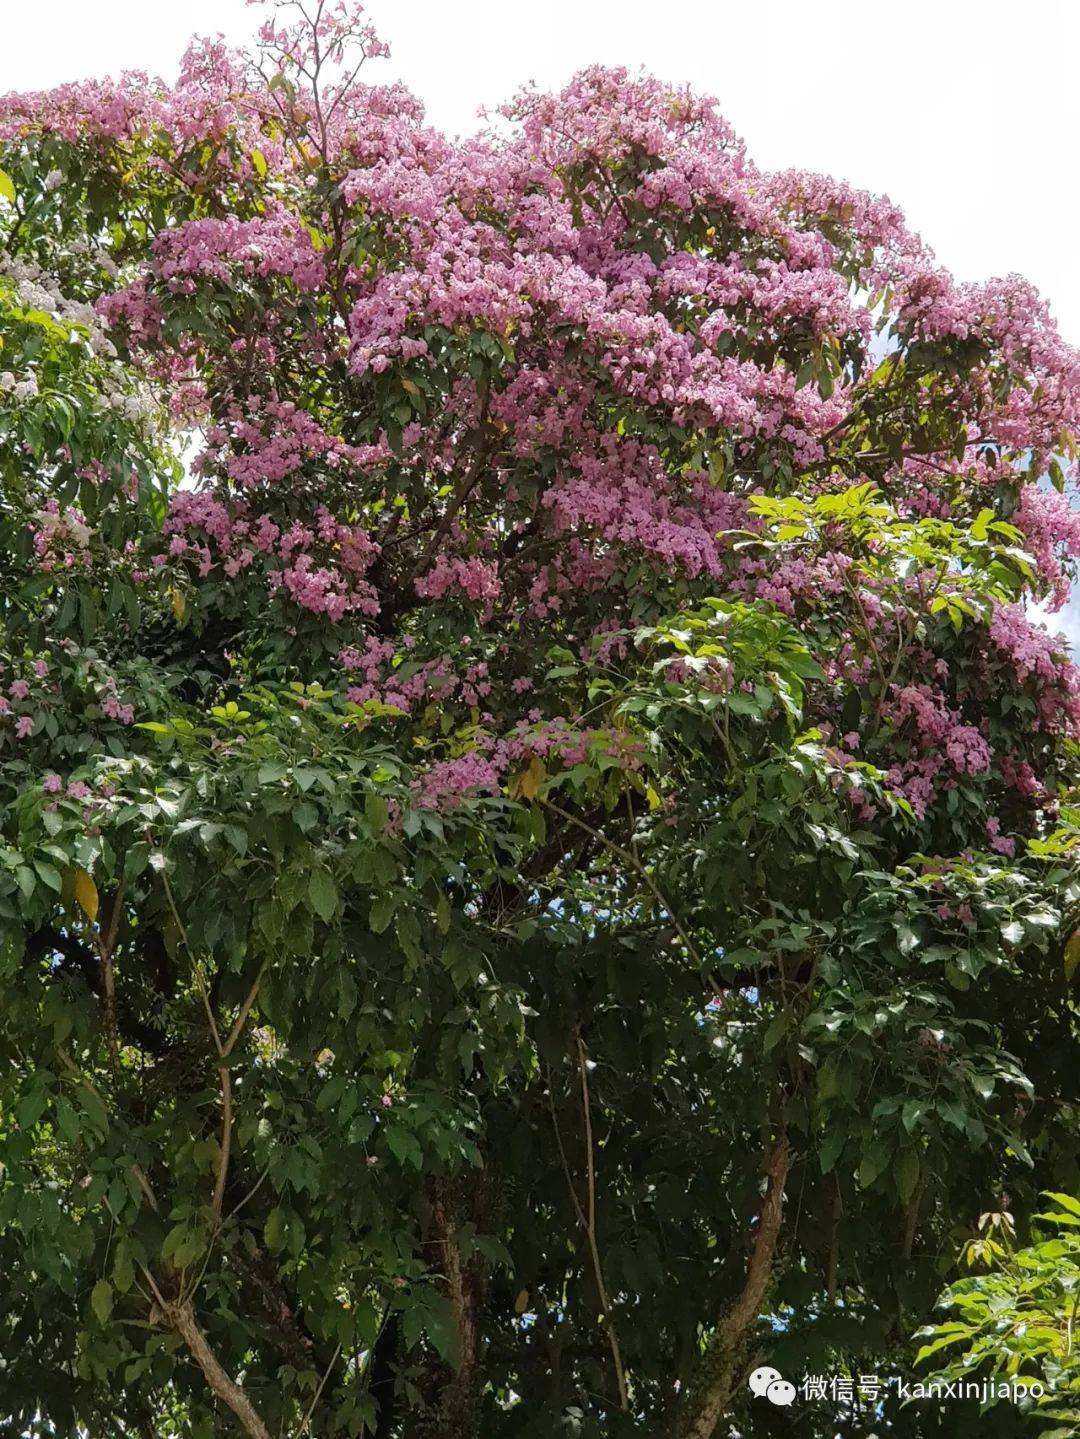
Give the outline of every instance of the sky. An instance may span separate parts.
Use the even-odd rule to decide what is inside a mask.
[[[1068,0],[903,0],[895,5],[873,0],[650,0],[545,0],[531,5],[512,0],[368,0],[368,14],[392,51],[390,60],[372,63],[370,78],[403,80],[424,101],[431,121],[453,134],[473,131],[480,106],[496,106],[530,81],[550,89],[589,63],[624,64],[713,95],[759,165],[771,169],[791,166],[830,173],[893,199],[943,262],[962,279],[979,280],[1016,271],[1030,279],[1047,299],[1065,337],[1080,346],[1080,187],[1075,182],[1080,121],[1080,91],[1069,71],[1080,48],[1080,3]],[[0,53],[0,91],[41,87],[137,67],[171,79],[189,35],[221,33],[237,44],[251,33],[259,15],[242,0],[39,0],[33,5],[0,0],[5,40]],[[1069,627],[1080,639],[1080,613]]]

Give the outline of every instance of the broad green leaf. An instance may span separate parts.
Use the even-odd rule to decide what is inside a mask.
[[[315,912],[328,924],[336,915],[338,903],[338,892],[333,878],[327,870],[320,868],[312,870],[309,880],[309,896]]]

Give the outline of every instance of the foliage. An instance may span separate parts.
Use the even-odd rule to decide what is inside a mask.
[[[921,1332],[928,1341],[918,1353],[922,1360],[962,1344],[963,1353],[949,1355],[940,1375],[947,1380],[982,1372],[1009,1380],[1018,1375],[1034,1375],[1047,1386],[1035,1415],[1054,1426],[1046,1433],[1060,1439],[1080,1432],[1080,1371],[1075,1350],[1075,1331],[1080,1283],[1080,1251],[1075,1234],[1080,1223],[1080,1203],[1069,1195],[1049,1193],[1055,1210],[1035,1216],[1034,1223],[1048,1235],[1025,1247],[1016,1248],[1012,1218],[1006,1213],[982,1215],[979,1226],[985,1237],[970,1241],[964,1255],[969,1268],[985,1264],[987,1272],[953,1283],[939,1301],[956,1316]]]
[[[352,7],[276,10],[247,56],[197,42],[172,87],[135,75],[0,99],[0,814],[0,1265],[0,1431],[5,1434],[508,1436],[836,1432],[835,1405],[763,1413],[742,1380],[762,1356],[789,1374],[903,1369],[960,1236],[1003,1189],[1026,1219],[1043,1189],[1076,1189],[1077,668],[1026,607],[1061,605],[1080,552],[1075,486],[1080,363],[1022,280],[958,287],[884,202],[813,175],[760,173],[710,101],[617,71],[587,70],[558,96],[521,95],[489,134],[453,143],[429,128],[408,92],[358,79],[384,47]],[[874,1412],[882,1434],[1020,1433],[1022,1413],[921,1410],[887,1394]]]

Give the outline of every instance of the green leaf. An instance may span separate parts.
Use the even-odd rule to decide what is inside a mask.
[[[1062,1193],[1050,1191],[1044,1191],[1044,1197],[1050,1199],[1063,1210],[1074,1216],[1080,1218],[1080,1200]]]
[[[91,1297],[91,1307],[101,1326],[106,1325],[112,1313],[114,1294],[112,1283],[102,1278],[94,1286]]]
[[[62,893],[63,887],[61,877],[55,866],[45,861],[35,859],[34,868],[38,875],[44,883],[58,894]]]
[[[827,1133],[821,1145],[819,1152],[819,1161],[822,1173],[825,1174],[831,1171],[844,1147],[846,1138],[845,1134],[837,1128],[832,1128]]]
[[[270,1212],[266,1220],[263,1233],[265,1242],[271,1253],[276,1253],[284,1246],[286,1229],[285,1212],[280,1206],[276,1206]]]
[[[905,1129],[908,1133],[913,1133],[918,1126],[925,1107],[921,1101],[910,1099],[903,1104],[902,1113],[902,1122]]]
[[[396,905],[396,895],[392,892],[388,892],[379,896],[371,907],[369,918],[369,924],[373,933],[380,934],[387,929],[393,917]]]
[[[309,880],[308,890],[311,903],[315,911],[323,921],[329,923],[336,915],[338,903],[338,891],[333,878],[326,869],[319,868],[312,871]]]
[[[895,1163],[894,1172],[898,1194],[905,1205],[909,1203],[915,1191],[919,1179],[920,1167],[918,1152],[910,1146],[902,1150]]]
[[[888,1164],[889,1156],[885,1146],[879,1143],[874,1143],[864,1153],[858,1171],[858,1182],[861,1188],[869,1188],[884,1171]]]
[[[789,1028],[789,1020],[786,1012],[780,1012],[771,1020],[766,1030],[763,1043],[764,1052],[768,1054],[777,1046]]]
[[[451,926],[452,914],[450,902],[445,894],[440,893],[436,906],[436,922],[439,930],[443,935],[447,934]]]
[[[134,1280],[134,1267],[130,1251],[125,1240],[121,1240],[117,1245],[113,1267],[113,1278],[116,1288],[121,1292],[128,1292]]]
[[[365,815],[374,832],[378,834],[382,833],[385,828],[388,817],[388,808],[385,798],[373,791],[369,791],[365,797]]]
[[[972,524],[970,532],[973,539],[983,542],[987,537],[989,526],[994,517],[994,512],[988,508],[982,508]]]
[[[412,1133],[399,1126],[392,1125],[387,1128],[386,1137],[389,1148],[401,1164],[408,1163],[418,1170],[422,1167],[422,1153],[420,1145]]]
[[[316,1110],[323,1112],[336,1106],[344,1093],[348,1081],[346,1075],[336,1075],[330,1079],[320,1092],[316,1100]]]

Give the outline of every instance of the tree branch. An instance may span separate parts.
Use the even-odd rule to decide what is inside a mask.
[[[773,1144],[766,1163],[767,1182],[743,1287],[717,1326],[700,1359],[694,1382],[690,1386],[679,1432],[680,1439],[712,1439],[718,1422],[731,1397],[740,1351],[750,1329],[760,1314],[770,1280],[782,1219],[783,1196],[790,1164],[790,1149],[786,1135],[781,1134]]]
[[[107,928],[99,932],[95,940],[99,953],[101,965],[102,1023],[106,1046],[111,1066],[115,1071],[119,1066],[119,1053],[113,956],[123,901],[124,881],[122,875],[114,896]]]
[[[613,841],[601,832],[552,801],[538,797],[541,804],[586,832],[605,847],[629,864],[642,879],[663,911],[669,915],[678,935],[690,956],[702,969],[706,969],[704,960],[684,928],[674,908],[666,898],[644,865],[635,853]]]
[[[180,1335],[203,1373],[210,1388],[217,1398],[231,1410],[250,1439],[270,1439],[270,1434],[244,1390],[231,1379],[219,1362],[198,1325],[191,1301],[188,1299],[165,1307],[163,1312],[169,1323]]]
[[[582,1104],[586,1142],[587,1201],[586,1229],[596,1282],[605,1320],[605,1328],[612,1354],[621,1409],[625,1411],[628,1406],[626,1378],[617,1336],[611,1312],[611,1307],[604,1280],[596,1230],[596,1192],[593,1136],[587,1066],[587,1050],[579,1032],[575,1037],[582,1095]]]

